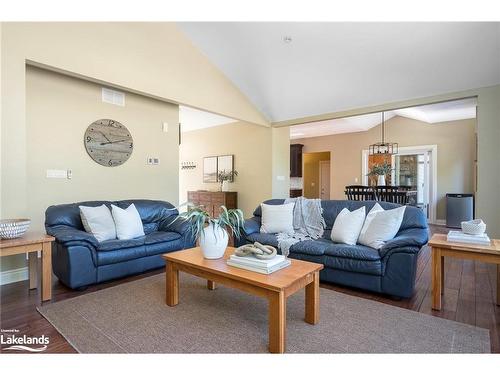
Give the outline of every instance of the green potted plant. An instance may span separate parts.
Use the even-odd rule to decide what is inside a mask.
[[[190,225],[190,230],[194,240],[198,240],[205,259],[217,259],[223,256],[227,247],[229,237],[228,230],[239,240],[244,228],[244,219],[242,210],[238,209],[232,209],[228,210],[225,206],[221,206],[221,212],[217,218],[213,217],[200,206],[190,206],[188,211],[178,215],[183,219],[189,221]]]
[[[388,174],[392,172],[393,169],[390,163],[385,162],[381,164],[377,164],[373,165],[370,171],[367,175],[368,176],[377,176],[377,185],[382,186],[386,184],[385,177]]]
[[[231,182],[235,179],[233,178],[238,175],[238,171],[234,170],[227,172],[224,170],[222,170],[218,172],[217,176],[217,180],[221,183],[220,190],[224,192],[229,191],[229,182]]]

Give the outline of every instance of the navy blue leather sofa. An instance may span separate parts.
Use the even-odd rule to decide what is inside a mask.
[[[376,202],[372,201],[353,201],[330,200],[322,202],[323,214],[326,224],[326,229],[322,239],[304,241],[294,244],[290,249],[289,257],[323,264],[324,268],[320,273],[320,280],[386,294],[397,297],[408,298],[413,294],[416,274],[417,257],[421,247],[428,242],[428,228],[425,216],[421,210],[415,207],[407,206],[401,227],[395,238],[388,242],[378,250],[360,245],[347,245],[332,242],[330,238],[331,230],[336,217],[344,207],[352,211],[365,205],[367,214]],[[238,241],[237,246],[247,243],[259,242],[277,247],[278,243],[275,234],[260,233],[261,217],[261,210],[260,206],[253,212],[254,216],[245,222],[245,235]],[[399,205],[385,202],[378,202],[385,210],[399,207]],[[274,199],[263,202],[267,204],[283,204],[284,199]]]
[[[125,200],[116,202],[102,201],[93,201],[51,206],[46,210],[45,221],[46,232],[56,238],[52,248],[52,259],[53,271],[62,283],[73,289],[162,267],[165,263],[160,254],[187,248],[193,247],[194,243],[187,223],[180,220],[173,221],[179,214],[169,202],[150,200]],[[135,204],[143,223],[145,236],[128,240],[121,240],[117,239],[99,242],[90,234],[84,230],[80,216],[79,206],[99,206],[105,203],[108,207],[112,204],[122,208],[127,208],[131,203]]]

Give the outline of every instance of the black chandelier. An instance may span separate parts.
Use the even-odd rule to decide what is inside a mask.
[[[382,141],[369,146],[369,155],[378,155],[383,154],[390,155],[398,153],[398,143],[385,142],[385,129],[384,112],[382,112]]]

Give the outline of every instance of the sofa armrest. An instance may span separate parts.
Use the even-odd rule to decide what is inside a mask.
[[[260,232],[261,220],[259,217],[252,217],[252,218],[245,220],[244,227],[244,233],[247,235]]]
[[[95,237],[91,234],[73,227],[65,225],[59,225],[55,226],[46,227],[46,232],[50,235],[55,237],[58,242],[65,246],[77,244],[87,245],[91,245],[92,247],[97,248],[99,243]]]
[[[408,249],[416,249],[417,253],[423,245],[424,246],[428,241],[428,228],[410,228],[401,231],[391,240],[386,242],[380,249],[380,254],[382,258],[394,252],[393,250],[400,249],[407,249],[404,251],[408,252]]]

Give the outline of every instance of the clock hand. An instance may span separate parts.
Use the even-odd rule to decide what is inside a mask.
[[[106,136],[104,132],[100,131],[98,132],[101,133],[108,142],[111,142],[109,138]]]
[[[100,145],[104,145],[117,143],[122,142],[129,141],[129,139],[122,139],[124,140],[112,141],[101,143],[100,144]]]

